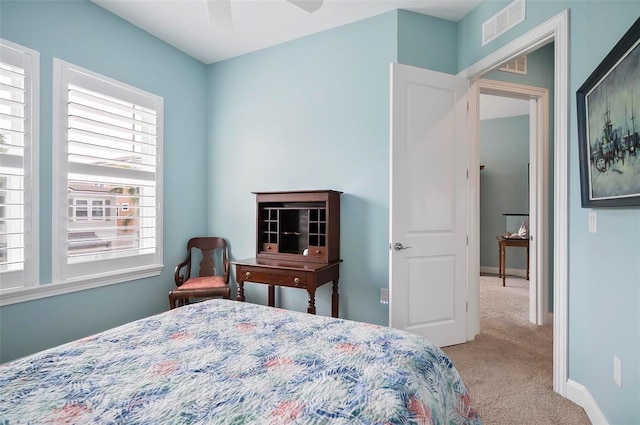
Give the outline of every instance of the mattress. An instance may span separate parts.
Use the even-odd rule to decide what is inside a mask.
[[[117,424],[481,424],[480,419],[454,365],[437,346],[414,334],[381,326],[308,314],[229,300],[211,300],[175,309],[0,365],[0,424],[90,423]]]

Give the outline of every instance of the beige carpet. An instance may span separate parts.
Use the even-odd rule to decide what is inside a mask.
[[[474,341],[443,349],[454,363],[467,387],[484,424],[510,424],[560,425],[591,424],[582,408],[555,393],[552,388],[552,326],[536,326],[528,323],[528,281],[520,278],[507,278],[507,286],[502,288],[502,280],[494,276],[481,276],[480,281],[480,306],[481,332]]]

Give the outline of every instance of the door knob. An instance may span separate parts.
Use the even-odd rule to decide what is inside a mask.
[[[402,245],[402,244],[398,242],[399,243],[395,243],[393,247],[395,249],[393,250],[400,251],[406,249],[411,248],[410,246],[406,246],[406,247]]]

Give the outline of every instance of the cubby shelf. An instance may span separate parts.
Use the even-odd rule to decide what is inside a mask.
[[[257,258],[285,259],[301,261],[328,263],[339,259],[340,207],[340,192],[331,190],[319,191],[271,192],[255,192],[257,205]]]

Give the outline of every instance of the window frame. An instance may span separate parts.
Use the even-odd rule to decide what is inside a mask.
[[[0,287],[0,305],[4,304],[5,293],[22,289],[37,287],[40,273],[39,248],[39,159],[40,123],[39,117],[40,105],[40,63],[39,52],[4,39],[0,38],[0,61],[13,66],[21,67],[25,73],[25,143],[23,160],[24,174],[24,247],[23,255],[24,265],[22,270],[5,272],[0,273],[1,280]]]
[[[73,285],[83,289],[134,280],[159,275],[163,269],[162,206],[162,191],[163,99],[158,96],[58,59],[54,57],[53,66],[53,171],[52,188],[53,192],[52,253],[52,284],[57,285]],[[87,87],[110,96],[143,105],[152,105],[157,113],[156,155],[158,159],[155,170],[156,200],[155,253],[139,255],[117,259],[88,262],[83,265],[69,264],[67,260],[67,225],[69,218],[68,183],[68,169],[67,148],[68,144],[67,127],[68,114],[66,105],[67,97],[66,92],[70,84]],[[86,220],[91,220],[92,205],[88,202]],[[90,273],[84,270],[91,268]]]

